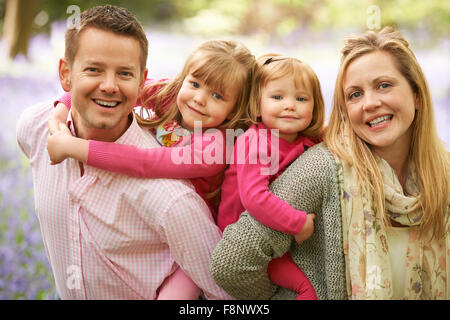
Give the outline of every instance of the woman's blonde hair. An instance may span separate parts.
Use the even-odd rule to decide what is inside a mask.
[[[347,68],[354,60],[366,54],[376,51],[383,51],[391,54],[400,73],[406,78],[416,97],[417,107],[415,117],[412,124],[412,135],[408,158],[415,163],[421,195],[419,199],[423,214],[421,222],[421,236],[427,234],[440,238],[446,235],[445,224],[448,217],[444,216],[448,207],[449,195],[449,155],[443,143],[438,137],[434,117],[433,106],[427,82],[422,70],[402,34],[391,27],[386,27],[378,32],[368,31],[361,35],[353,36],[346,39],[342,54],[341,66],[336,81],[332,111],[324,139],[329,148],[340,158],[354,166],[362,190],[369,194],[373,194],[375,207],[378,214],[387,227],[391,225],[385,211],[383,182],[375,158],[366,142],[359,138],[352,129],[346,110],[343,87],[343,82]],[[348,137],[348,142],[343,137]]]
[[[233,111],[221,125],[222,129],[242,127],[242,120],[243,116],[246,112],[247,103],[250,90],[252,69],[255,59],[246,46],[237,42],[220,40],[211,40],[205,42],[198,47],[188,58],[181,73],[179,74],[171,81],[164,83],[151,84],[144,88],[142,96],[145,96],[145,92],[148,88],[156,85],[164,87],[153,95],[143,101],[143,107],[140,113],[137,117],[138,123],[143,126],[151,127],[155,127],[180,118],[181,115],[176,104],[176,97],[182,86],[184,80],[187,75],[191,74],[195,77],[202,80],[206,85],[220,93],[226,93],[228,88],[236,86],[239,90],[238,97]],[[148,103],[153,103],[153,109],[158,117],[153,117],[146,114]]]
[[[325,112],[324,103],[319,80],[317,76],[310,66],[295,58],[285,56],[278,54],[273,53],[260,56],[256,61],[253,70],[252,86],[249,101],[248,113],[246,119],[246,123],[256,123],[260,121],[259,117],[260,113],[261,95],[262,89],[266,86],[269,81],[288,76],[293,76],[297,88],[301,86],[308,87],[305,83],[308,83],[312,89],[312,96],[314,104],[312,120],[308,128],[302,131],[302,135],[314,138],[320,137],[323,131],[325,116]]]

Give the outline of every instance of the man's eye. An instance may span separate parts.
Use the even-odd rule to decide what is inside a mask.
[[[213,93],[212,95],[217,99],[222,99],[222,96],[221,95],[217,93]]]
[[[124,72],[120,72],[120,75],[127,77],[131,76],[132,75],[131,72],[123,71]]]
[[[99,70],[97,68],[92,67],[85,69],[90,72],[96,72]]]

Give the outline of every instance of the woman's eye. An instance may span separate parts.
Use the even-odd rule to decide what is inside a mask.
[[[389,87],[392,86],[388,83],[383,83],[379,85],[379,87],[384,89]]]
[[[349,100],[360,97],[361,96],[361,92],[355,92],[351,94],[348,96],[348,98]]]
[[[273,95],[273,99],[277,100],[281,100],[283,98],[279,95],[275,95],[274,97]]]
[[[195,88],[199,88],[200,86],[197,82],[193,81],[192,80],[191,85]]]
[[[212,94],[214,98],[218,99],[222,99],[222,96],[221,95],[217,93],[214,93]]]

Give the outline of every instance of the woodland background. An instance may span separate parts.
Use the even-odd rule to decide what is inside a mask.
[[[442,0],[419,1],[411,0],[347,0],[195,0],[111,1],[0,0],[0,299],[54,299],[54,282],[43,246],[38,221],[34,212],[33,188],[28,160],[21,153],[16,143],[15,128],[18,117],[25,108],[42,101],[52,101],[62,93],[57,76],[58,59],[64,55],[64,34],[67,24],[78,9],[82,11],[93,6],[109,3],[129,8],[143,24],[150,43],[148,63],[149,76],[153,78],[173,77],[180,71],[187,56],[200,42],[209,39],[231,39],[244,42],[256,56],[270,51],[294,56],[310,64],[319,76],[328,114],[330,109],[335,80],[340,60],[340,50],[346,35],[389,25],[395,26],[402,31],[409,41],[426,75],[432,94],[439,134],[449,149],[450,133],[448,126],[450,119],[450,1]]]

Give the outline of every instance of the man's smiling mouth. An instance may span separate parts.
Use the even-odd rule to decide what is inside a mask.
[[[116,106],[120,104],[120,102],[108,101],[97,99],[93,99],[94,102],[99,105],[103,107],[109,108],[113,108],[118,107]]]

